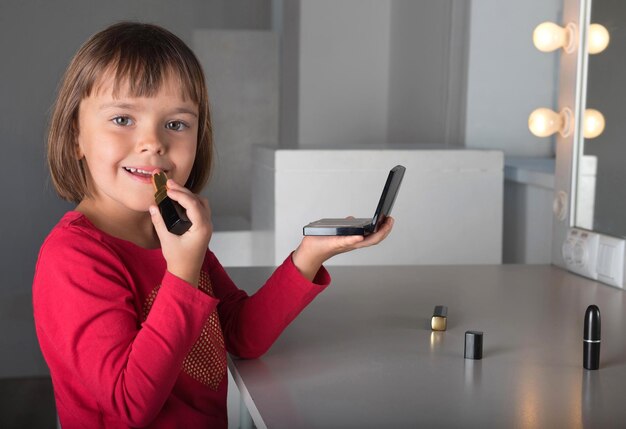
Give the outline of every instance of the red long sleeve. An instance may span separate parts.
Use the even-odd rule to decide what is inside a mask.
[[[226,427],[226,381],[223,371],[226,350],[241,357],[255,357],[267,350],[288,324],[331,281],[326,271],[321,269],[315,284],[301,276],[289,258],[256,294],[249,297],[235,286],[212,253],[207,251],[202,277],[205,284],[199,290],[167,272],[160,249],[148,250],[98,231],[81,213],[69,212],[47,238],[41,249],[33,283],[33,299],[35,322],[40,345],[52,376],[58,413],[64,429],[76,427]]]
[[[227,350],[233,355],[244,358],[256,358],[265,353],[287,326],[330,282],[330,277],[323,267],[318,274],[312,284],[302,277],[293,263],[290,255],[275,271],[262,288],[250,297],[236,287],[211,253],[212,260],[210,276],[216,283],[224,286],[230,293],[220,297],[219,312],[226,340]]]

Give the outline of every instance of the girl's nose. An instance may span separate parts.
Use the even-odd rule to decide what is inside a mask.
[[[137,148],[139,152],[150,152],[162,155],[165,153],[166,147],[164,141],[163,136],[160,136],[158,130],[151,130],[145,132],[139,136],[139,139],[137,144]]]

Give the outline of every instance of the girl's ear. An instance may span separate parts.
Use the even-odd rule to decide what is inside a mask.
[[[77,138],[74,145],[75,157],[76,160],[81,160],[84,156],[84,154],[81,148]]]

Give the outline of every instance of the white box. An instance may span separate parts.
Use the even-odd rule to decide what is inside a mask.
[[[273,257],[273,264],[279,264],[301,242],[303,226],[311,221],[326,217],[368,217],[373,215],[389,170],[399,163],[407,168],[392,214],[396,221],[393,233],[380,245],[333,257],[328,265],[346,265],[481,264],[500,264],[502,255],[503,155],[500,151],[409,149],[308,149],[284,150],[257,146],[254,155],[252,226],[256,237],[264,237],[254,251]]]

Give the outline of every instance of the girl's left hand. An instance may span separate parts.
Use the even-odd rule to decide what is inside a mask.
[[[304,276],[310,280],[313,280],[323,263],[327,260],[336,255],[357,249],[378,244],[386,238],[393,228],[394,220],[392,217],[387,217],[384,222],[375,233],[367,236],[305,236],[300,244],[293,254],[292,257],[294,264]]]

